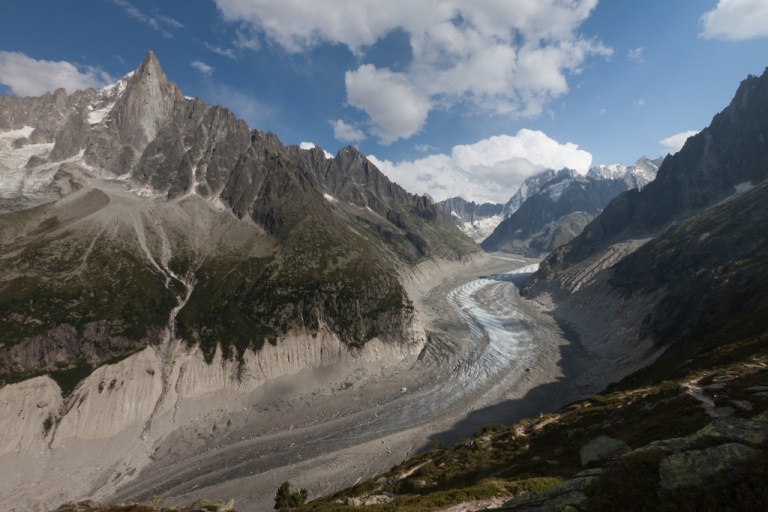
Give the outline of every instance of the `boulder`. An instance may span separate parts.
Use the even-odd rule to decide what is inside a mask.
[[[739,442],[758,445],[768,442],[768,412],[764,412],[750,419],[730,418],[721,418],[704,427],[693,435],[697,438],[719,438]]]
[[[631,451],[631,449],[626,442],[606,436],[599,436],[591,441],[581,448],[580,453],[581,463],[583,467],[595,462],[609,461]]]
[[[661,480],[660,485],[665,488],[670,489],[682,486],[703,486],[706,478],[721,471],[727,470],[737,462],[759,455],[759,451],[748,446],[736,443],[729,443],[701,450],[693,450],[671,455],[662,460],[659,469]]]

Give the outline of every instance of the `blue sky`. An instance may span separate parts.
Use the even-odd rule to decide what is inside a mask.
[[[394,180],[413,193],[428,193],[438,200],[457,195],[476,201],[505,202],[524,178],[544,168],[569,166],[583,171],[590,165],[633,162],[642,155],[653,157],[676,151],[683,133],[699,131],[728,104],[740,82],[749,74],[761,74],[768,64],[768,0],[648,0],[641,2],[614,0],[200,0],[193,1],[106,0],[10,2],[0,20],[0,93],[33,96],[55,88],[102,87],[137,67],[147,50],[153,49],[168,76],[188,95],[228,107],[255,129],[274,131],[286,145],[310,141],[333,153],[347,144],[354,144]]]

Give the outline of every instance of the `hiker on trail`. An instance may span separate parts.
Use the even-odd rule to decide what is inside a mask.
[[[716,393],[712,395],[713,401],[713,406],[714,408],[718,408],[720,406],[720,402],[717,394]]]

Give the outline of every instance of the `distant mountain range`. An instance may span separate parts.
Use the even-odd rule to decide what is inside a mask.
[[[573,239],[608,203],[615,196],[627,190],[643,187],[653,180],[662,158],[653,160],[643,157],[630,167],[620,164],[592,167],[584,177],[570,169],[548,170],[526,179],[505,205],[489,204],[479,205],[468,203],[461,198],[455,198],[437,203],[442,211],[450,215],[455,224],[476,241],[488,252],[502,251],[535,257],[549,253],[555,248]]]

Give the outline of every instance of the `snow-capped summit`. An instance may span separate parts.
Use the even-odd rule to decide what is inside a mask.
[[[587,173],[587,177],[598,180],[604,180],[609,179],[613,180],[622,179],[626,182],[630,189],[635,188],[641,189],[646,185],[655,179],[656,173],[664,158],[650,159],[644,156],[633,164],[628,166],[618,163],[609,165],[602,165],[591,167]]]
[[[539,194],[545,184],[560,176],[570,176],[575,172],[565,168],[558,171],[549,169],[531,177],[527,178],[515,193],[505,205],[502,214],[503,219],[508,218],[518,210],[526,200],[529,197]]]
[[[644,156],[628,167],[623,180],[628,184],[629,188],[636,188],[640,190],[646,185],[655,179],[659,168],[663,160],[663,156],[652,160]]]
[[[624,177],[627,171],[627,166],[617,163],[616,164],[595,166],[590,168],[587,173],[587,176],[593,179],[620,179]]]

